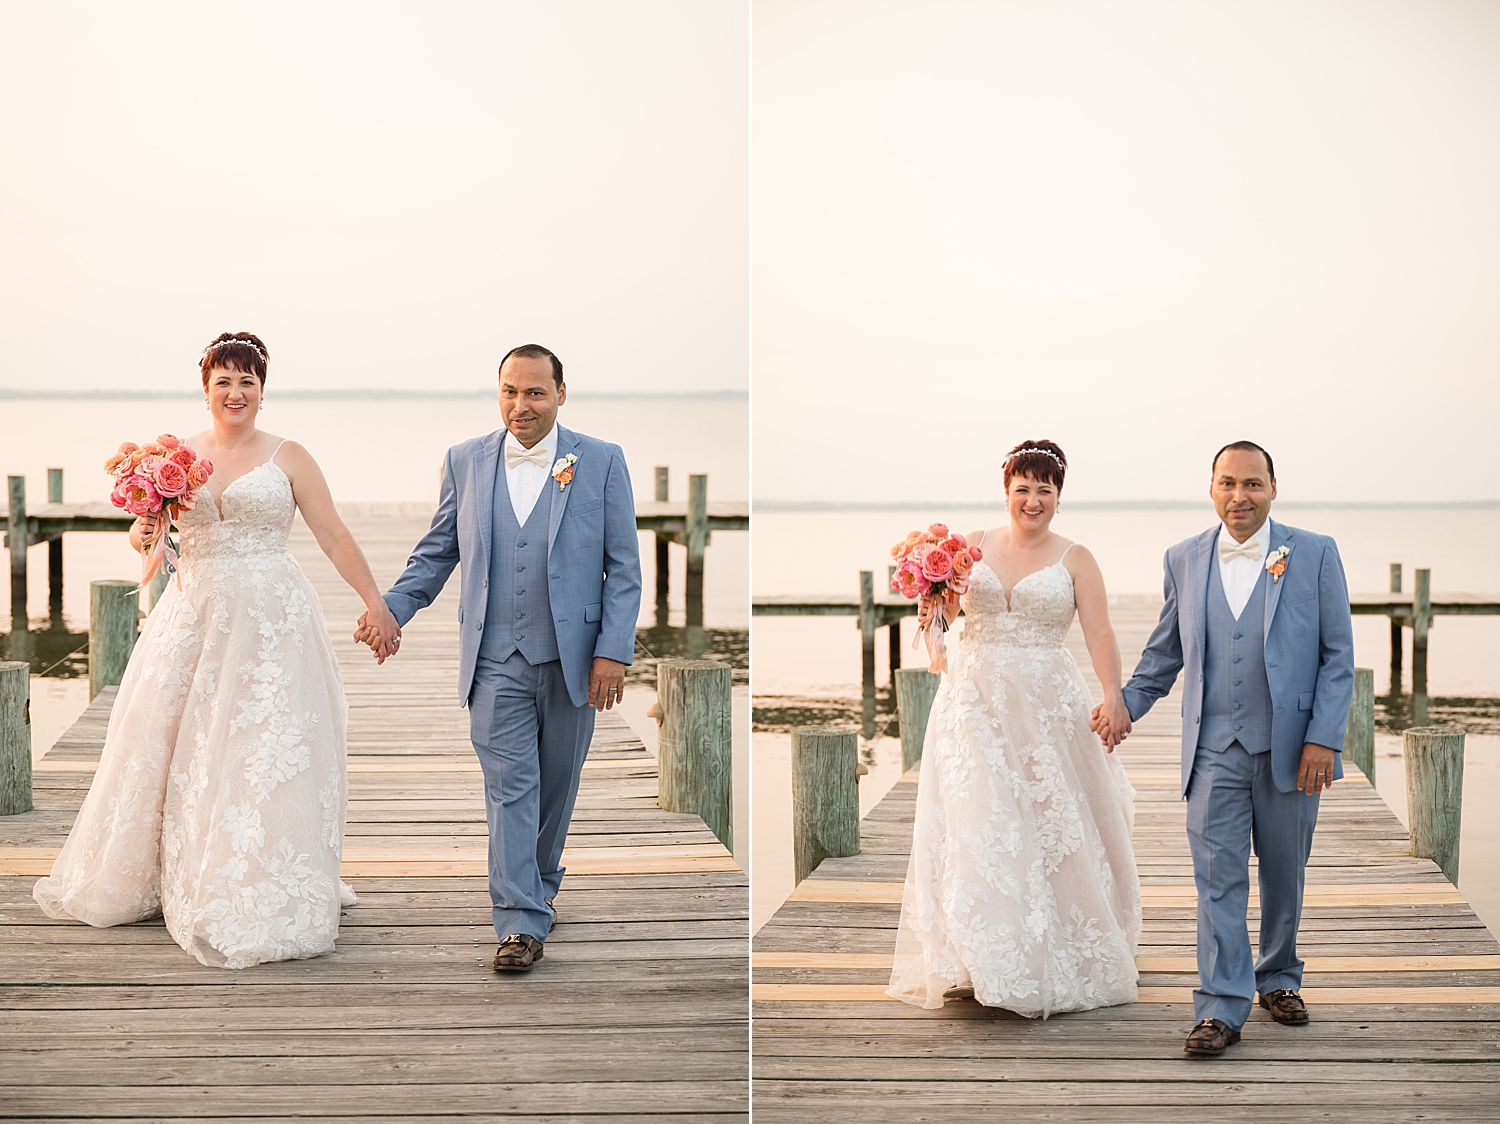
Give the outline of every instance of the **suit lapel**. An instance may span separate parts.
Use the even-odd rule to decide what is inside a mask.
[[[563,514],[569,497],[574,489],[571,483],[553,495],[550,510],[548,537],[548,549],[549,555],[558,532]],[[558,460],[570,453],[577,455],[578,443],[575,433],[558,425],[558,442],[556,454]],[[558,488],[558,484],[551,477],[551,468],[545,487]]]
[[[506,431],[502,428],[488,436],[481,444],[481,451],[474,463],[474,485],[477,504],[476,513],[480,521],[481,540],[484,550],[484,557],[481,561],[484,573],[488,572],[489,560],[492,550],[495,493],[497,485],[498,466]]]
[[[1281,583],[1287,577],[1284,571],[1280,580],[1272,582],[1269,573],[1266,578],[1266,601],[1264,615],[1264,633],[1263,640],[1268,639],[1270,631],[1282,588]],[[1287,565],[1290,566],[1290,555],[1293,545],[1289,531],[1271,520],[1271,532],[1268,549],[1268,562],[1270,553],[1284,545],[1288,548]]]
[[[1217,563],[1214,556],[1219,530],[1216,528],[1204,533],[1189,558],[1189,569],[1187,580],[1193,614],[1193,621],[1200,661],[1206,649],[1206,610],[1211,566]]]

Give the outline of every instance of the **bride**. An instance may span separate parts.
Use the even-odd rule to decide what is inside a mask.
[[[967,998],[1032,1017],[1132,1002],[1138,991],[1134,956],[1142,927],[1139,883],[1131,845],[1134,793],[1117,756],[1090,731],[1091,704],[1087,687],[1064,641],[1076,609],[1114,731],[1130,728],[1121,693],[1121,658],[1108,615],[1103,577],[1091,553],[1050,530],[1066,472],[1065,454],[1051,441],[1025,441],[1003,462],[1009,524],[972,536],[983,554],[962,600],[966,624],[931,710],[921,765],[912,845],[889,995],[915,1005],[939,1009],[947,998]]]
[[[144,626],[118,690],[95,779],[50,875],[37,882],[33,896],[47,915],[105,927],[161,916],[176,942],[205,965],[232,968],[329,952],[338,934],[339,908],[355,897],[339,880],[346,802],[346,703],[332,646],[314,589],[286,547],[297,508],[342,577],[361,595],[377,628],[390,637],[399,635],[362,552],[336,512],[326,481],[306,449],[257,429],[268,360],[265,345],[250,333],[225,333],[206,348],[199,367],[212,427],[185,442],[215,467],[196,505],[181,515],[181,567]],[[164,528],[145,516],[131,530],[131,545],[144,550]]]

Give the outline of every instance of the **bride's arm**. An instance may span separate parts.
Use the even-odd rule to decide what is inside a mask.
[[[316,462],[304,447],[288,440],[282,447],[276,458],[291,482],[296,503],[320,547],[342,577],[361,598],[368,610],[368,620],[389,643],[400,637],[401,630],[383,599],[365,555],[337,511],[325,478]]]
[[[1122,695],[1122,662],[1118,644],[1108,613],[1107,595],[1101,570],[1090,551],[1076,544],[1068,553],[1065,564],[1073,578],[1079,620],[1095,672],[1104,690],[1104,698],[1098,713],[1107,728],[1102,732],[1106,747],[1112,749],[1131,728],[1131,720]]]

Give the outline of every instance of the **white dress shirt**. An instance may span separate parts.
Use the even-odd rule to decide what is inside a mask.
[[[1234,618],[1238,619],[1247,604],[1268,556],[1272,522],[1269,517],[1245,545],[1258,544],[1258,555],[1254,558],[1238,555],[1226,562],[1219,554],[1219,544],[1226,543],[1236,547],[1240,545],[1222,523],[1216,543],[1215,554],[1225,595]]]
[[[522,526],[526,523],[550,477],[550,472],[555,461],[558,442],[556,423],[530,452],[544,449],[546,454],[546,466],[525,462],[511,466],[507,464],[505,470],[511,505],[518,521]],[[504,446],[516,441],[515,437],[507,432],[501,452],[502,461],[505,455]]]

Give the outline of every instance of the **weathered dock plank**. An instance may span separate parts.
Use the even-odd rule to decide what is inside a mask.
[[[698,817],[657,809],[655,761],[616,714],[600,718],[566,850],[567,874],[545,960],[530,974],[500,977],[487,967],[495,943],[486,884],[483,781],[467,741],[467,713],[456,706],[456,608],[447,594],[406,628],[402,653],[380,668],[350,638],[360,607],[299,524],[292,545],[318,590],[341,663],[350,709],[350,803],[344,873],[361,898],[343,913],[337,950],[329,956],[229,972],[201,967],[171,941],[160,921],[100,930],[45,918],[30,899],[32,882],[49,868],[92,779],[115,691],[103,693],[42,761],[36,775],[37,811],[0,820],[0,1116],[65,1119],[583,1120],[746,1120],[748,1106],[747,879]],[[380,579],[392,579],[427,522],[420,516],[349,519]]]
[[[1006,1121],[1156,1121],[1182,1118],[1259,1119],[1269,1110],[1320,1119],[1477,1121],[1495,1119],[1500,1106],[1500,945],[1432,861],[1410,857],[1407,832],[1356,770],[1324,797],[1309,873],[1300,947],[1307,964],[1304,992],[1314,1021],[1302,1028],[1281,1027],[1258,1007],[1228,1058],[1199,1060],[1183,1057],[1182,1042],[1193,1021],[1191,991],[1196,984],[1194,891],[1178,777],[1178,709],[1175,696],[1161,701],[1120,750],[1137,789],[1135,845],[1142,876],[1146,920],[1138,958],[1142,1000],[1131,1005],[1034,1021],[964,1000],[927,1012],[885,997],[910,841],[917,772],[906,775],[861,823],[861,855],[824,861],[756,935],[753,955],[755,1112],[757,1121],[903,1121],[973,1118],[998,1108]],[[1123,602],[1111,609],[1129,667],[1155,620],[1152,608]],[[1098,694],[1076,631],[1070,645]],[[1249,922],[1253,942],[1259,920],[1253,895]]]

